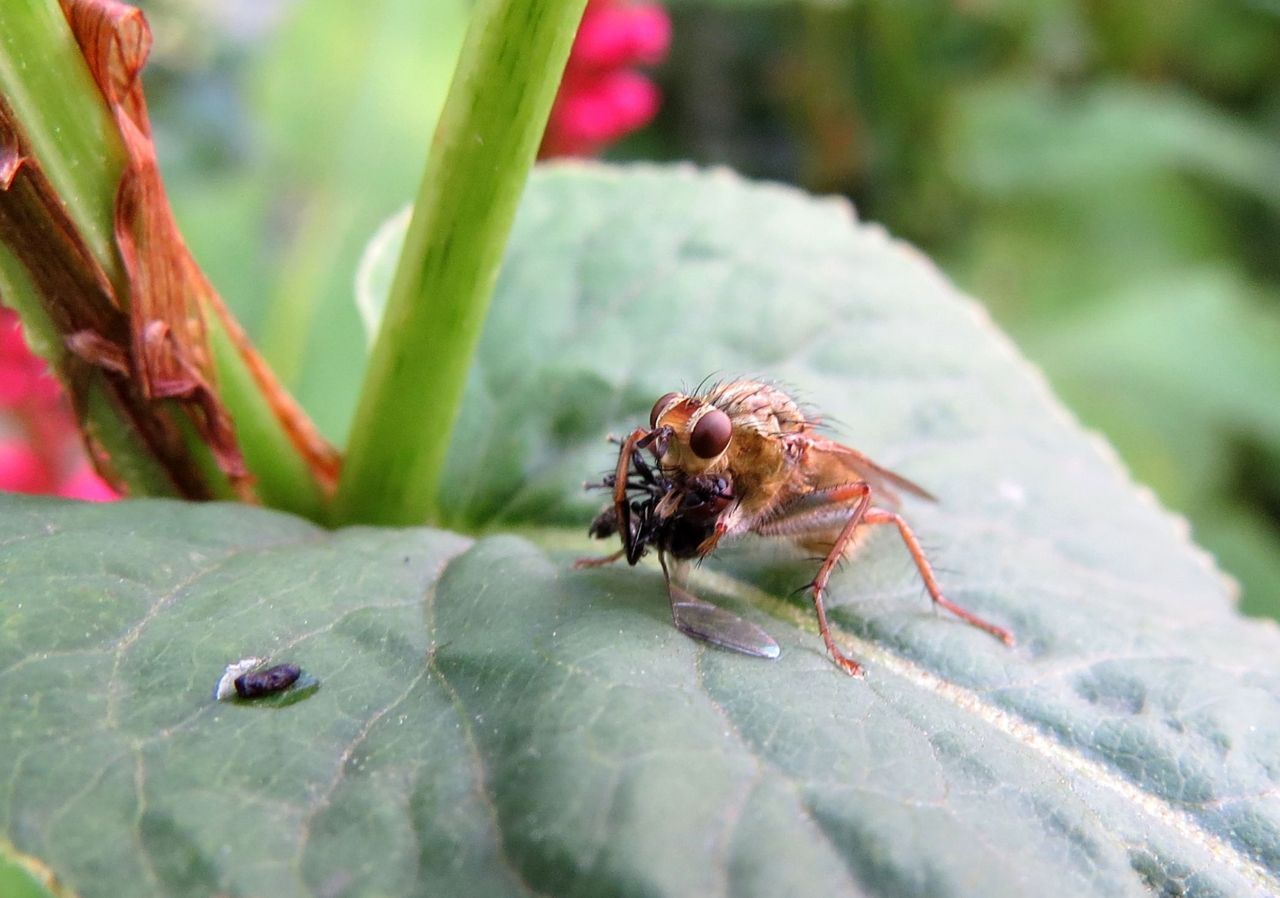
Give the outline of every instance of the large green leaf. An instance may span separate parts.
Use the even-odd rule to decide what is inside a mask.
[[[1254,895],[1280,890],[1280,634],[1237,615],[1221,577],[1181,531],[1064,412],[1006,341],[915,252],[852,220],[846,207],[717,173],[567,167],[536,177],[519,220],[457,437],[446,507],[457,526],[523,530],[478,539],[430,529],[324,531],[291,517],[250,508],[151,501],[98,506],[0,497],[0,843],[48,865],[80,896],[273,895]],[[696,582],[703,593],[770,629],[783,648],[776,662],[738,656],[691,641],[670,627],[660,575],[652,566],[572,572],[566,525],[581,527],[597,503],[577,485],[611,462],[603,434],[641,420],[656,395],[718,369],[781,377],[843,422],[841,435],[940,494],[941,503],[906,507],[954,597],[1017,632],[1015,650],[930,609],[900,545],[881,533],[833,580],[832,610],[842,643],[869,667],[866,680],[848,679],[826,659],[802,597],[787,594],[813,574],[810,564],[742,548],[712,562]],[[295,661],[320,680],[320,688],[294,704],[215,704],[210,693],[225,663],[251,654]]]

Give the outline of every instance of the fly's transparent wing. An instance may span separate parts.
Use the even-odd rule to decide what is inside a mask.
[[[834,441],[802,435],[797,438],[805,448],[804,457],[806,470],[814,486],[821,488],[861,481],[867,482],[875,491],[877,504],[899,505],[898,492],[904,492],[929,501],[936,501],[936,497],[919,485],[873,461],[860,451]]]

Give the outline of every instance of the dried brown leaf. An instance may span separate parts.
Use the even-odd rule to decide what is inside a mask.
[[[172,216],[159,173],[140,75],[151,46],[151,32],[141,11],[114,0],[63,0],[64,9],[96,80],[117,121],[130,161],[117,198],[116,236],[134,289],[132,314],[136,344],[144,349],[144,375],[154,396],[183,396],[201,404],[215,451],[234,449],[225,413],[204,375],[212,371],[202,313],[217,315],[297,451],[307,460],[320,485],[330,492],[335,485],[341,461],[337,452],[326,442],[254,348],[191,257]],[[197,303],[195,309],[181,300],[192,295]],[[157,320],[169,326],[164,331],[152,327]]]

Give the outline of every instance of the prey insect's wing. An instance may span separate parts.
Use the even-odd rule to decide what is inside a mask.
[[[715,605],[699,600],[692,602],[673,602],[672,609],[675,626],[686,634],[729,650],[752,656],[773,659],[779,657],[780,649],[775,640],[759,627]]]
[[[883,498],[894,504],[898,501],[897,490],[931,501],[936,501],[936,497],[917,484],[881,466],[859,451],[836,441],[810,437],[805,437],[806,442],[805,451],[806,461],[809,466],[824,471],[823,481],[828,485],[859,480],[866,482]]]
[[[779,656],[780,648],[774,639],[760,627],[717,606],[696,597],[676,580],[684,580],[684,564],[677,563],[676,577],[672,576],[664,558],[663,565],[674,623],[679,630],[690,636],[736,652],[752,656],[773,659]]]

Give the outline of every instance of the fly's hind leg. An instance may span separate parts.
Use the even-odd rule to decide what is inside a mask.
[[[943,594],[920,544],[910,527],[899,514],[874,507],[865,514],[863,522],[868,525],[880,525],[891,524],[896,526],[903,541],[909,551],[933,602],[971,625],[988,632],[1009,646],[1016,644],[1013,635],[1007,630],[989,622],[946,598]]]
[[[863,672],[860,664],[842,653],[832,637],[826,617],[823,598],[831,574],[852,544],[858,527],[862,523],[870,503],[871,494],[869,484],[859,483],[847,487],[848,496],[833,496],[831,501],[853,501],[848,518],[823,562],[812,584],[812,596],[819,622],[820,631],[829,653],[838,666],[851,676],[862,676]]]
[[[854,483],[816,491],[805,496],[800,508],[790,510],[754,529],[761,536],[789,539],[804,545],[818,545],[829,548],[817,574],[810,585],[823,639],[834,661],[849,674],[861,675],[861,667],[838,650],[834,642],[826,618],[823,598],[831,574],[853,544],[859,529],[864,526],[891,524],[895,526],[914,561],[933,602],[971,625],[989,633],[1008,645],[1014,645],[1014,638],[1008,630],[991,623],[951,601],[944,596],[921,546],[911,529],[899,514],[870,506],[871,492],[867,483]]]
[[[871,498],[871,488],[866,482],[856,482],[816,491],[805,496],[805,510],[792,511],[756,528],[758,535],[794,539],[817,533],[829,533],[835,526],[840,528],[810,587],[822,638],[833,661],[850,676],[863,676],[861,664],[843,653],[836,644],[830,630],[825,610],[824,597],[830,576],[851,546],[860,525],[864,522]]]

